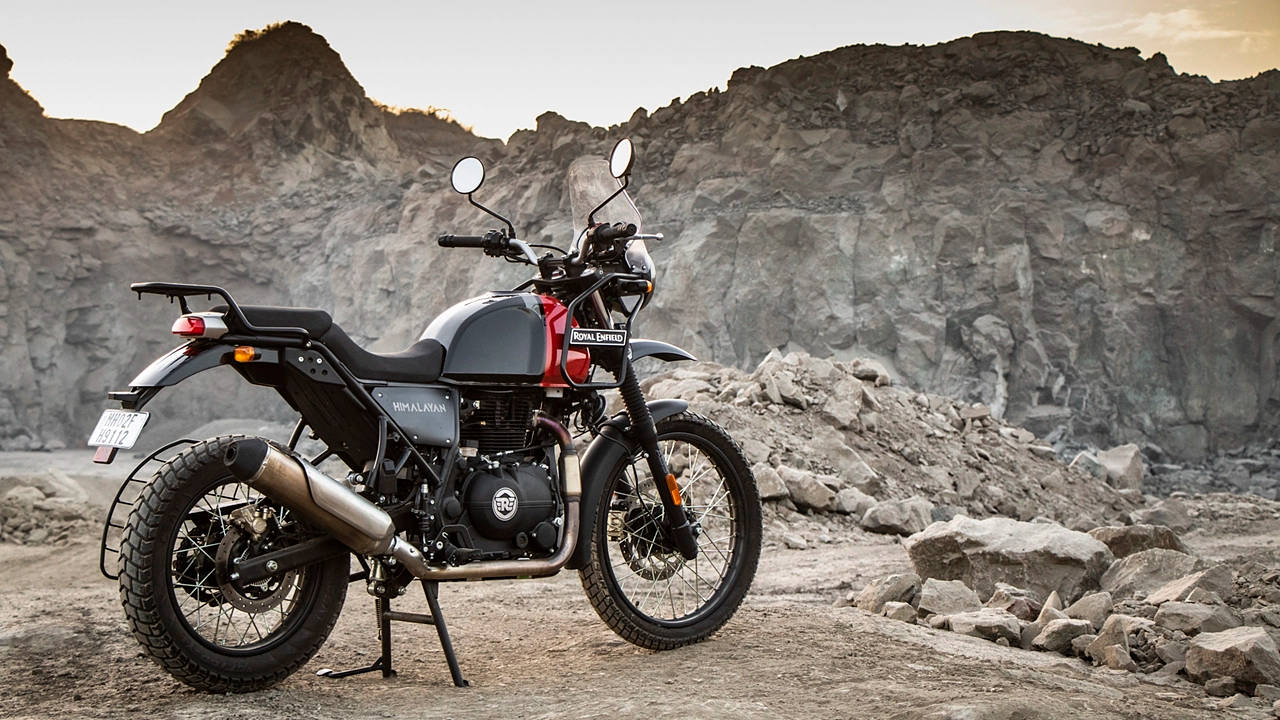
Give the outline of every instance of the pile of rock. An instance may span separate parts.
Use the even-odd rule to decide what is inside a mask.
[[[1025,523],[1003,518],[976,520],[961,516],[945,523],[935,523],[904,541],[915,572],[878,578],[839,602],[895,619],[986,639],[1004,645],[1076,656],[1101,666],[1151,675],[1156,680],[1181,676],[1204,685],[1209,694],[1233,698],[1224,704],[1240,704],[1244,695],[1280,700],[1280,614],[1271,609],[1271,599],[1280,600],[1280,571],[1250,566],[1247,577],[1238,577],[1230,568],[1193,557],[1170,527],[1146,525],[1099,527],[1086,534],[1048,523]]]
[[[1149,444],[1144,448],[1144,454],[1150,461],[1148,482],[1149,490],[1158,495],[1165,496],[1181,493],[1212,493],[1216,492],[1247,493],[1272,500],[1280,499],[1280,436],[1265,443],[1255,443],[1225,450],[1201,462],[1175,462],[1160,447]]]
[[[1,486],[9,488],[0,496],[0,542],[63,545],[78,537],[85,537],[88,530],[96,525],[104,509],[92,506],[82,488],[55,468],[41,474],[19,477],[4,477]]]
[[[964,514],[979,517],[1002,515],[1023,520],[1048,519],[1086,530],[1107,522],[1124,522],[1146,502],[1139,489],[1112,487],[1082,467],[1068,468],[1032,433],[998,419],[986,405],[960,403],[947,397],[911,391],[894,382],[883,365],[871,359],[837,361],[797,352],[785,354],[773,351],[750,373],[709,363],[687,365],[649,377],[642,383],[650,397],[678,397],[727,426],[750,459],[763,499],[776,505],[780,513],[827,513],[853,517],[867,531],[903,535],[919,532],[932,522]]]

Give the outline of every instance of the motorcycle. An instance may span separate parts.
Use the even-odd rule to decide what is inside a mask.
[[[145,367],[126,390],[107,393],[121,408],[106,410],[90,439],[97,462],[111,462],[118,450],[132,448],[150,416],[141,410],[158,392],[204,370],[227,365],[251,383],[273,387],[300,417],[287,444],[241,435],[175,441],[143,460],[120,488],[103,532],[101,572],[117,580],[128,625],[148,656],[176,678],[206,692],[247,692],[273,686],[306,664],[323,644],[340,616],[349,582],[362,582],[374,601],[382,653],[370,667],[320,673],[335,678],[373,670],[391,676],[391,621],[434,624],[455,685],[465,685],[438,601],[439,582],[544,577],[575,569],[598,616],[621,637],[641,647],[664,651],[703,640],[727,623],[742,601],[755,574],[761,543],[761,509],[755,481],[741,449],[724,429],[676,399],[645,400],[633,364],[643,357],[669,362],[695,359],[673,344],[632,337],[631,324],[655,292],[655,266],[645,244],[663,236],[640,233],[641,219],[627,191],[634,152],[630,139],[622,139],[608,157],[576,160],[567,174],[576,232],[568,249],[522,242],[509,221],[473,198],[485,178],[479,159],[465,157],[452,168],[452,188],[505,226],[478,236],[441,235],[439,247],[480,249],[488,256],[531,265],[537,274],[513,290],[489,292],[445,309],[404,352],[377,355],[360,347],[321,309],[240,305],[222,287],[161,282],[133,283],[132,292],[177,300],[181,313],[171,330],[188,341]],[[390,603],[421,581],[431,614],[395,612]],[[206,311],[191,311],[190,299],[217,296],[222,302]],[[609,416],[604,392],[618,390],[624,410]],[[307,430],[322,452],[305,458],[299,447]],[[161,465],[148,480],[144,471],[150,461]],[[571,426],[585,442],[580,457]]]

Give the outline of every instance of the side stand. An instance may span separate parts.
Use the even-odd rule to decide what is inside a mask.
[[[422,584],[430,611],[430,615],[394,611],[390,609],[390,600],[386,598],[375,598],[375,614],[378,621],[378,632],[382,656],[372,664],[366,667],[342,671],[336,671],[326,668],[317,671],[317,675],[333,679],[338,679],[380,670],[384,678],[395,677],[397,673],[392,666],[391,637],[391,622],[395,621],[434,625],[450,671],[454,685],[458,687],[469,687],[469,682],[463,677],[438,601],[438,582],[423,580]]]

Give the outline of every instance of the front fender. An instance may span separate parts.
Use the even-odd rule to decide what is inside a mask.
[[[630,340],[631,357],[632,361],[645,357],[653,357],[667,362],[687,360],[691,361],[696,360],[695,356],[680,348],[664,342],[647,339],[638,338]]]
[[[638,441],[632,436],[630,418],[624,411],[614,416],[603,425],[600,433],[582,455],[580,465],[582,492],[580,504],[579,533],[575,550],[565,567],[578,570],[589,562],[594,525],[605,482],[618,463],[635,453]],[[662,399],[648,402],[647,405],[655,423],[684,411],[688,408],[688,402],[676,399]]]

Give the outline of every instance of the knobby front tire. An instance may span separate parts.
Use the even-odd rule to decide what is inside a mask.
[[[670,471],[676,476],[690,521],[698,525],[699,556],[690,562],[660,536],[661,509],[656,487],[642,454],[622,458],[606,480],[594,525],[589,563],[579,571],[582,584],[596,613],[621,637],[638,646],[656,650],[666,650],[701,641],[723,626],[738,609],[754,577],[761,546],[761,510],[757,487],[743,452],[726,431],[710,420],[691,412],[684,412],[657,423],[658,440]]]

